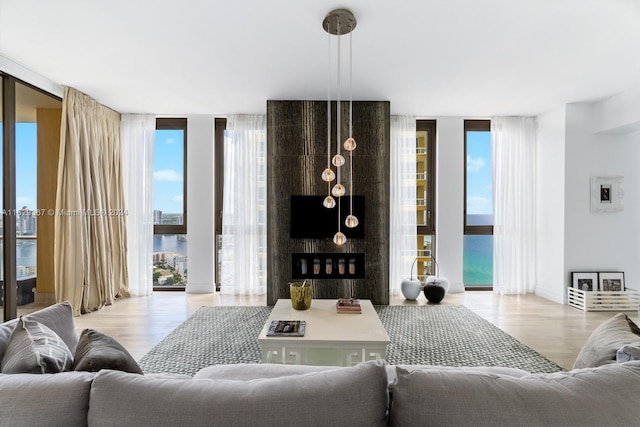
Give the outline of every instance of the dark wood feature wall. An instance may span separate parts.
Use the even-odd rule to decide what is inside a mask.
[[[294,239],[290,238],[291,212],[290,195],[327,195],[327,185],[320,176],[327,163],[327,101],[267,101],[267,189],[268,252],[267,305],[273,305],[279,298],[290,298],[288,283],[293,280],[294,264],[301,254],[322,256],[322,270],[327,256],[337,259],[344,257],[348,261],[354,255],[364,268],[364,278],[322,278],[312,279],[314,298],[337,298],[350,296],[352,288],[356,297],[371,300],[375,304],[389,304],[389,202],[390,106],[388,101],[371,101],[353,102],[353,133],[357,143],[353,163],[354,194],[365,196],[364,239],[350,239],[341,247],[336,246],[331,239]],[[349,102],[341,102],[341,137],[343,141],[348,135],[348,122]],[[336,103],[332,102],[332,153],[335,153],[336,123]],[[342,182],[348,191],[348,154],[343,151],[347,162],[343,167]],[[343,198],[342,209],[348,209],[348,198]],[[306,266],[311,271],[313,264]],[[308,227],[315,227],[311,221]]]

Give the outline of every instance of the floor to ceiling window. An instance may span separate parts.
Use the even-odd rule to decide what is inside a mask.
[[[435,254],[435,144],[436,121],[432,120],[417,120],[416,125],[416,195],[417,217],[417,247],[418,251],[416,264],[417,268],[417,277],[421,282],[426,282],[427,276],[435,274],[434,264]]]
[[[186,287],[188,273],[187,254],[186,176],[187,120],[182,118],[157,118],[156,123],[156,130],[154,151],[153,184],[153,208],[154,236],[153,259],[153,284],[154,290],[182,290]]]
[[[465,158],[464,237],[463,262],[463,281],[466,287],[473,288],[487,288],[492,286],[493,280],[493,213],[492,160],[490,125],[490,120],[464,120]]]
[[[220,291],[220,271],[222,263],[222,224],[224,192],[224,133],[226,129],[227,118],[215,118],[215,125],[214,162],[215,179],[214,177],[215,184],[214,207],[215,216],[214,220],[215,240],[216,248],[215,250],[216,256],[215,281],[216,285],[216,291]]]

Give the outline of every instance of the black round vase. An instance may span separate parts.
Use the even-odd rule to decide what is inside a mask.
[[[440,303],[444,297],[447,290],[442,286],[438,284],[434,283],[427,283],[423,288],[425,296],[429,302],[436,303]]]

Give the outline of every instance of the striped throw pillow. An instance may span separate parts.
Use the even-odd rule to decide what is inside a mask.
[[[21,317],[18,322],[8,342],[0,367],[1,372],[5,374],[22,373],[34,373],[38,374],[63,372],[70,370],[73,362],[73,355],[63,340],[52,330],[40,322]]]

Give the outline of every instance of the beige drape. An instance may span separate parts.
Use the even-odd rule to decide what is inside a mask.
[[[114,302],[115,298],[128,296],[126,223],[122,177],[121,146],[121,121],[120,114],[105,107],[86,95],[68,87],[64,89],[55,219],[55,292],[57,302],[68,300],[72,303],[75,315],[97,310]]]

